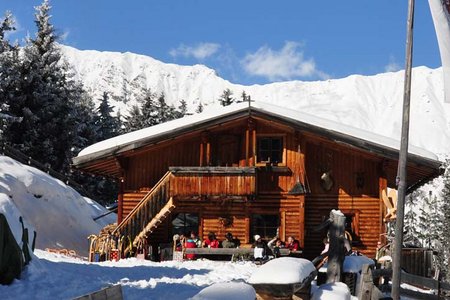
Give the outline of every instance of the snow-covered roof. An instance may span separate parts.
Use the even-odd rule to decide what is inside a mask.
[[[133,149],[171,137],[182,134],[212,123],[241,117],[248,113],[248,103],[238,103],[227,107],[217,106],[206,110],[202,113],[185,117],[118,136],[94,144],[82,150],[74,160],[74,164],[78,165]],[[251,104],[251,113],[271,117],[284,122],[327,136],[335,141],[371,151],[375,148],[377,153],[384,153],[385,150],[397,152],[400,146],[400,141],[392,138],[383,136],[370,132],[305,113],[258,101]],[[438,162],[438,158],[434,153],[409,144],[409,153],[431,161]]]

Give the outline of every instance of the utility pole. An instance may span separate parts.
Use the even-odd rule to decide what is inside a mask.
[[[400,296],[401,268],[401,254],[403,242],[404,209],[405,207],[405,197],[407,186],[407,162],[408,150],[409,130],[410,108],[411,84],[413,39],[414,7],[414,0],[408,0],[408,7],[407,32],[406,47],[405,70],[403,106],[401,140],[397,180],[398,189],[397,212],[393,257],[392,297],[395,300],[399,300]]]

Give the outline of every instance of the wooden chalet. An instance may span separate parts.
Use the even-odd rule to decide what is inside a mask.
[[[325,232],[313,230],[329,216],[330,209],[340,209],[347,217],[347,230],[351,235],[354,248],[369,256],[374,256],[380,235],[385,232],[387,188],[395,188],[399,141],[302,113],[259,102],[250,104],[243,103],[176,120],[119,136],[93,145],[85,149],[73,160],[74,166],[86,172],[115,178],[121,183],[118,198],[118,224],[117,231],[135,241],[145,237],[152,246],[171,242],[173,234],[195,230],[203,239],[211,231],[216,233],[219,240],[223,240],[226,232],[230,232],[244,244],[252,243],[254,233],[269,239],[278,234],[284,241],[291,234],[300,241],[305,257],[312,258],[321,252]],[[408,169],[408,185],[410,191],[440,174],[440,164],[435,155],[422,149],[410,146]]]

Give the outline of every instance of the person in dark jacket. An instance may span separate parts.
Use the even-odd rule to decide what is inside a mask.
[[[222,247],[225,248],[235,248],[239,246],[238,240],[234,238],[231,232],[227,232],[225,236],[225,240],[222,243]]]

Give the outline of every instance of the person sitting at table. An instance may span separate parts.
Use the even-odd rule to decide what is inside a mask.
[[[262,239],[260,235],[256,234],[255,236],[254,234],[254,241],[255,241],[252,246],[253,249],[254,247],[254,259],[257,261],[263,261],[267,259],[268,250],[267,243],[263,240]]]
[[[222,243],[222,247],[225,248],[237,248],[239,245],[238,240],[234,238],[231,232],[227,232],[225,236],[225,239]]]
[[[208,237],[203,242],[203,247],[206,248],[219,248],[219,242],[216,238],[216,236],[214,232],[210,232],[209,234],[208,232]]]
[[[202,247],[202,243],[201,239],[200,239],[195,231],[191,231],[190,234],[191,239],[195,242],[197,248],[201,248]]]
[[[287,240],[286,248],[290,250],[291,252],[295,251],[299,251],[300,249],[300,245],[298,240],[296,240],[294,236],[289,236]]]
[[[276,258],[280,257],[281,255],[280,249],[283,248],[285,248],[285,244],[280,238],[276,237],[272,239],[272,240],[268,242],[267,246],[271,249],[274,256]]]
[[[196,243],[192,237],[188,237],[185,239],[184,248],[197,248],[197,244]],[[194,260],[195,258],[195,254],[185,254],[185,258],[189,260]]]

